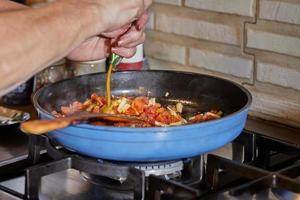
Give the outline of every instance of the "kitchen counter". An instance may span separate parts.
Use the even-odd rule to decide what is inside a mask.
[[[274,122],[264,120],[260,119],[252,118],[249,117],[247,121],[245,129],[252,132],[258,133],[265,136],[275,138],[281,141],[288,143],[292,145],[296,145],[299,149],[300,147],[300,129],[286,126],[285,125]]]

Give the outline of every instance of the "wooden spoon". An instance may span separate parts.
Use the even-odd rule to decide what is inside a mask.
[[[85,112],[79,112],[77,113],[69,116],[58,118],[46,120],[33,120],[22,123],[20,127],[23,132],[31,134],[39,135],[59,129],[67,127],[74,123],[83,122],[84,122],[93,118],[97,119],[95,118],[101,119],[106,121],[117,122],[123,122],[127,123],[134,122],[139,122],[139,123],[143,122],[145,123],[146,121],[138,117],[131,116],[118,114],[95,113]]]

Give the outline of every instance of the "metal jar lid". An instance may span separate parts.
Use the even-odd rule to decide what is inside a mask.
[[[106,59],[100,59],[102,60],[86,61],[83,62],[79,61],[70,61],[69,66],[72,69],[70,69],[73,73],[74,76],[76,76],[93,73],[104,72],[106,71]]]

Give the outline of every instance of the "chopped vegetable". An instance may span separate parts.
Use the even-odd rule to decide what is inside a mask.
[[[127,99],[123,97],[122,97],[117,109],[117,110],[119,113],[123,113],[130,107],[126,107],[127,103]]]
[[[167,106],[167,108],[171,114],[171,115],[176,116],[178,116],[174,108],[175,107]]]
[[[154,98],[150,98],[149,103],[148,105],[151,106],[151,105],[155,105],[156,103],[156,99]]]
[[[180,103],[176,103],[176,108],[177,112],[182,113],[183,107],[182,103],[178,102]]]
[[[82,102],[76,101],[68,106],[61,106],[61,112],[53,112],[54,115],[59,117],[71,114],[75,112],[84,110],[85,111],[97,113],[103,113],[120,114],[137,116],[145,120],[145,122],[116,123],[110,124],[119,127],[149,127],[158,126],[160,127],[175,126],[193,123],[197,123],[214,119],[218,119],[224,114],[220,111],[212,110],[208,112],[203,113],[199,113],[186,119],[185,119],[180,115],[183,111],[183,104],[179,102],[174,105],[169,105],[165,107],[158,103],[155,98],[149,98],[144,96],[132,97],[112,97],[110,106],[107,105],[107,101],[104,96],[100,96],[94,93],[93,93],[90,98],[81,103]],[[99,125],[106,125],[102,122],[93,121],[92,124]]]

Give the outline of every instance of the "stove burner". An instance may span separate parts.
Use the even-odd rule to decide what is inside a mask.
[[[169,179],[181,177],[180,176],[183,169],[183,161],[179,160],[180,161],[155,162],[149,163],[122,163],[124,162],[116,163],[112,163],[107,161],[99,160],[100,164],[106,163],[107,164],[120,166],[124,166],[131,167],[143,171],[146,179],[150,175],[161,176],[165,179]],[[83,172],[81,172],[82,177],[86,180],[96,185],[100,185],[101,187],[109,190],[113,190],[115,192],[122,192],[124,195],[124,192],[131,192],[134,188],[134,183],[129,180],[127,176],[110,177],[100,176]],[[147,185],[147,180],[146,183]]]
[[[138,164],[134,167],[137,169],[141,170],[145,172],[145,176],[147,177],[150,175],[154,175],[159,176],[164,175],[164,177],[168,179],[171,178],[177,177],[181,175],[181,171],[183,170],[183,161],[179,160],[181,161],[174,161],[155,163]]]
[[[176,177],[176,176],[180,175],[183,168],[184,167],[183,160],[160,161],[156,162],[120,162],[104,160],[98,159],[99,163],[103,163],[115,165],[131,167],[141,170],[145,172],[145,176],[147,177],[150,175],[154,175],[158,176],[165,175],[172,175]]]
[[[120,166],[131,167],[143,171],[146,178],[150,175],[160,176],[168,180],[169,179],[177,178],[181,176],[181,172],[183,169],[183,160],[176,161],[156,162],[144,163],[140,163],[112,162],[102,160],[98,160],[100,164],[106,163],[105,164]],[[80,172],[84,179],[94,184],[99,185],[107,189],[118,191],[129,191],[134,188],[133,184],[135,184],[129,180],[127,176],[123,176],[107,177],[91,174],[84,172]]]

